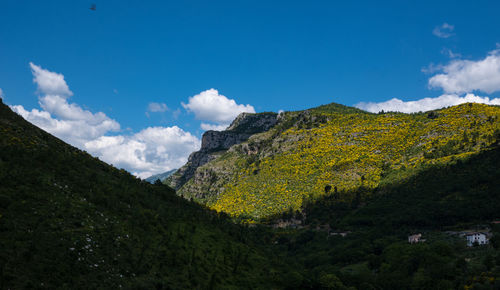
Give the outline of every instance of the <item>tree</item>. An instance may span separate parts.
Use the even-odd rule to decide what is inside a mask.
[[[345,289],[345,286],[337,276],[333,274],[324,274],[319,278],[319,282],[322,287],[328,289]]]

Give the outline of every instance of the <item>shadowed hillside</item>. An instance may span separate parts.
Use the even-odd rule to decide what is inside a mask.
[[[319,199],[305,203],[301,212],[291,212],[280,215],[282,219],[302,219],[298,230],[286,229],[276,233],[276,240],[281,250],[285,251],[289,263],[302,266],[302,276],[307,279],[301,287],[314,289],[331,287],[341,289],[346,285],[361,289],[498,289],[500,285],[500,227],[490,222],[500,218],[500,148],[497,141],[494,146],[463,160],[456,160],[448,164],[434,165],[422,168],[411,177],[402,182],[378,187],[372,190],[365,188],[328,194]],[[467,247],[461,231],[479,231],[487,233],[490,243],[485,246]],[[408,244],[408,235],[420,233],[424,242],[416,244]]]
[[[111,289],[124,288],[165,289],[223,288],[227,287],[272,288],[275,283],[268,273],[278,271],[272,265],[272,255],[262,253],[248,243],[241,242],[248,237],[243,228],[233,224],[225,217],[178,197],[172,189],[164,185],[153,185],[134,177],[125,171],[116,169],[67,144],[32,125],[0,102],[0,289],[42,288],[53,289],[60,288]]]

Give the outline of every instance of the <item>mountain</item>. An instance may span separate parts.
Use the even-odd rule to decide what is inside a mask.
[[[233,224],[227,217],[181,198],[168,186],[141,181],[123,170],[119,170],[60,140],[27,122],[0,101],[0,289],[25,289],[29,288],[116,289],[158,289],[281,288],[286,284],[275,273],[286,273],[287,268],[275,262],[273,253],[258,247],[252,242],[250,229]]]
[[[237,188],[244,181],[260,182],[259,175],[263,173],[262,193],[258,195],[258,182],[250,193],[261,199],[246,216],[233,212],[234,217],[253,218],[264,217],[261,224],[238,225],[223,212],[217,212],[177,196],[171,187],[157,183],[151,184],[106,164],[82,151],[68,145],[27,122],[0,101],[0,289],[48,288],[165,289],[498,289],[500,285],[500,227],[490,221],[500,219],[500,135],[497,107],[469,104],[431,112],[409,115],[393,113],[371,114],[353,108],[332,104],[301,112],[242,115],[237,124],[247,124],[232,132],[208,133],[201,155],[216,157],[200,166],[190,165],[195,174],[181,187],[182,195],[201,201],[217,200],[218,186]],[[292,193],[266,191],[266,184],[284,179],[290,180],[290,189],[304,187],[315,188],[312,180],[320,181],[319,192],[303,192],[299,210],[292,206],[281,212],[272,207],[277,194],[281,194],[283,204],[295,200]],[[464,239],[454,234],[465,229],[489,231],[490,246],[466,248]],[[208,190],[191,193],[185,189],[207,169],[212,169],[216,177],[211,180],[199,179]],[[334,169],[343,178],[326,180],[314,179],[314,174],[322,176],[324,168]],[[408,234],[421,233],[426,242],[409,245]],[[242,192],[240,202],[243,209],[252,209]],[[225,142],[224,136],[233,136],[237,143]],[[236,173],[240,183],[229,184]],[[261,197],[263,192],[269,194],[268,200]],[[383,162],[376,163],[380,155],[384,156]],[[251,129],[252,124],[265,124]]]
[[[158,180],[159,180],[162,182],[176,171],[178,169],[172,169],[172,170],[162,173],[154,175],[151,176],[145,179],[147,182],[154,183]]]
[[[335,194],[346,199],[353,199],[347,193],[360,189],[372,190],[386,184],[396,184],[409,178],[426,166],[445,164],[467,158],[487,148],[496,141],[500,131],[500,107],[471,103],[423,113],[407,114],[391,112],[375,114],[336,104],[330,104],[303,111],[281,113],[274,124],[239,141],[220,148],[195,166],[188,162],[190,172],[181,183],[165,181],[178,188],[178,193],[187,198],[191,198],[215,210],[225,212],[235,217],[255,219],[267,218],[288,211],[301,209],[305,201],[318,199],[326,195]],[[207,141],[202,148],[210,148],[216,146]],[[207,132],[203,137],[207,140],[211,132]],[[217,132],[222,136],[230,131]],[[258,119],[260,115],[251,115]]]
[[[276,124],[278,114],[274,113],[261,113],[257,114],[245,113],[241,113],[231,124],[225,131],[208,131],[203,134],[201,148],[199,151],[193,153],[189,156],[187,164],[183,166],[176,172],[166,179],[165,183],[176,189],[180,188],[189,180],[193,177],[198,168],[212,160],[217,159],[220,155],[224,153],[232,146],[244,142],[253,134],[264,132]]]
[[[331,104],[304,111],[281,113],[275,124],[266,131],[253,134],[246,140],[219,151],[217,156],[194,170],[193,176],[177,192],[220,211],[230,213],[236,221],[264,223],[274,228],[270,233],[272,242],[266,246],[279,254],[284,262],[297,270],[286,278],[298,289],[496,289],[500,287],[500,227],[495,223],[500,217],[500,136],[499,107],[476,104],[468,104],[417,114],[384,113],[374,114],[336,104]],[[490,246],[467,248],[463,234],[472,231],[484,231],[489,235]],[[426,242],[415,244],[408,243],[408,235],[419,233]]]

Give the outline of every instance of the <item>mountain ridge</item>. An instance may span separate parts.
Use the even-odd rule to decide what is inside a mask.
[[[205,132],[202,137],[202,142],[200,150],[189,154],[188,162],[163,182],[176,189],[181,188],[188,180],[192,178],[195,173],[197,168],[218,157],[220,154],[234,145],[245,141],[253,134],[266,131],[277,123],[278,113],[242,113],[236,117],[228,128],[223,131],[216,131],[210,130]]]
[[[387,182],[393,182],[390,172],[399,171],[393,177],[400,179],[411,173],[411,169],[426,164],[449,162],[452,158],[464,158],[479,151],[493,142],[500,129],[500,107],[469,103],[443,109],[411,114],[388,112],[375,114],[336,104],[325,105],[304,111],[280,113],[278,122],[267,131],[253,134],[246,140],[223,151],[195,169],[191,177],[177,192],[183,196],[194,199],[218,211],[227,212],[236,217],[262,218],[292,209],[299,210],[305,199],[320,197],[330,191],[351,190],[362,186],[372,188]]]

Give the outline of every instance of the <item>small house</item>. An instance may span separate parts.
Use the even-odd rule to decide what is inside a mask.
[[[422,235],[419,233],[420,234],[416,234],[408,236],[408,242],[411,244],[426,241],[421,239]]]
[[[471,247],[472,246],[476,244],[479,245],[483,245],[488,244],[488,240],[486,234],[481,232],[470,232],[466,234],[465,235],[465,236],[467,240],[467,246]]]

